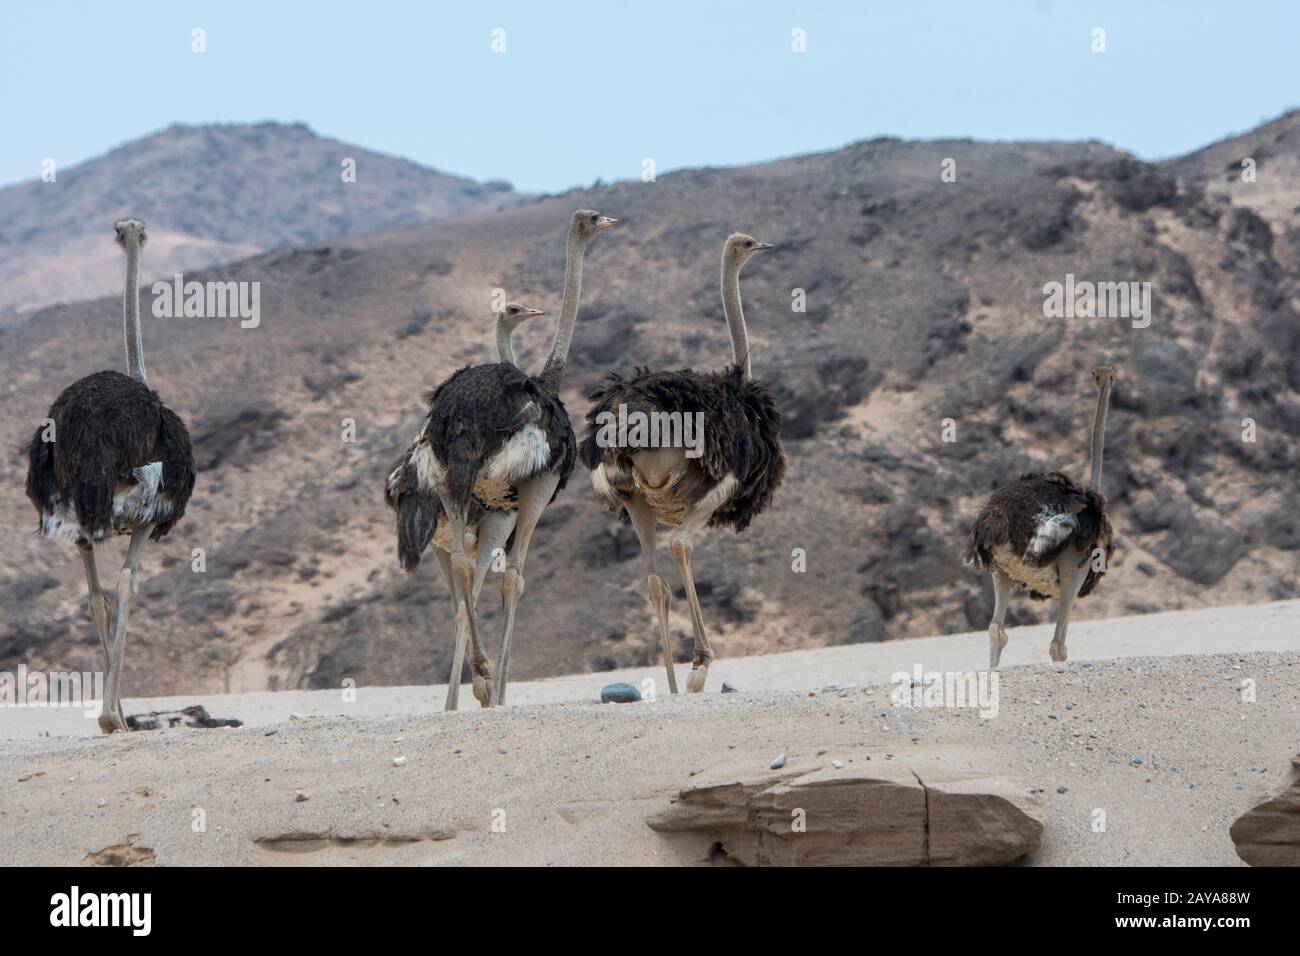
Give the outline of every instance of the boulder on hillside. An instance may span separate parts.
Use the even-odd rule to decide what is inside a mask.
[[[1196,358],[1183,346],[1171,339],[1142,337],[1132,345],[1130,362],[1131,370],[1117,396],[1117,406],[1121,395],[1125,405],[1152,416],[1170,414],[1192,402],[1196,395]]]
[[[850,865],[969,866],[1006,865],[1039,848],[1044,827],[1004,796],[984,790],[988,788],[1012,792],[1012,787],[967,776],[925,782],[903,763],[883,762],[868,769],[837,769],[827,763],[796,766],[745,776],[721,771],[682,791],[669,808],[647,821],[656,832],[697,835],[730,860],[745,865]]]
[[[1202,585],[1209,586],[1219,582],[1248,551],[1246,539],[1238,530],[1214,518],[1198,519],[1189,509],[1151,549],[1156,556],[1179,575]]]

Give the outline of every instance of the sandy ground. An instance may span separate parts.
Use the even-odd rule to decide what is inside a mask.
[[[509,706],[491,712],[474,709],[441,713],[444,688],[360,688],[349,704],[338,690],[126,701],[129,713],[201,702],[215,715],[241,717],[245,728],[213,730],[179,729],[103,737],[79,711],[0,709],[0,830],[10,864],[71,864],[120,856],[145,864],[676,864],[702,861],[708,849],[694,838],[660,837],[643,822],[702,770],[762,770],[781,752],[793,767],[842,760],[850,771],[875,761],[904,761],[923,775],[940,772],[995,778],[1021,795],[1020,804],[1046,824],[1044,842],[1029,864],[1239,865],[1227,832],[1235,817],[1289,780],[1289,758],[1300,749],[1300,601],[1079,623],[1070,630],[1070,664],[1046,663],[1049,627],[1014,628],[1000,677],[997,717],[984,718],[976,708],[892,706],[889,681],[894,672],[974,670],[986,663],[987,637],[973,634],[715,661],[706,694],[623,706],[593,703],[605,682],[664,677],[655,669],[574,676],[511,686]],[[722,679],[741,692],[717,694]]]

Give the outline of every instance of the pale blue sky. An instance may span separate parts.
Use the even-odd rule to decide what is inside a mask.
[[[654,157],[659,170],[750,162],[835,147],[872,136],[1104,140],[1149,159],[1177,154],[1247,128],[1300,103],[1300,2],[995,0],[986,2],[713,0],[633,2],[273,2],[96,2],[8,3],[0,15],[1,184],[35,177],[45,156],[65,167],[174,122],[302,120],[323,134],[475,178],[506,178],[522,190],[555,191],[594,180],[638,177],[642,157]],[[206,27],[208,53],[191,53],[190,31]],[[1090,52],[1092,28],[1106,28],[1108,52]],[[807,30],[807,53],[791,53],[791,29]],[[506,30],[507,53],[490,52],[491,30]]]

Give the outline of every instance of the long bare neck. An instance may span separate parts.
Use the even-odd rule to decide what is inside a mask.
[[[1096,412],[1092,432],[1091,442],[1089,487],[1099,490],[1102,471],[1104,438],[1111,388],[1111,383],[1106,383],[1100,387]]]
[[[498,357],[498,362],[507,364],[518,365],[513,348],[513,335],[517,327],[517,323],[511,323],[502,316],[498,316],[496,327],[496,337]]]
[[[140,244],[136,242],[127,242],[125,246],[126,264],[126,276],[123,301],[125,342],[128,371],[131,376],[143,384],[148,384],[144,362],[140,321],[138,288],[139,274]]]
[[[552,347],[540,377],[545,385],[557,392],[562,381],[577,315],[581,295],[582,273],[582,264],[585,248],[572,227],[568,239],[564,287],[561,312],[557,322]]]
[[[724,312],[732,341],[734,363],[741,368],[745,379],[752,378],[749,340],[741,302],[739,279],[741,264],[724,252],[721,281]]]

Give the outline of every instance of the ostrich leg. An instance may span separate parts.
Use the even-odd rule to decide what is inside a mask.
[[[110,664],[109,641],[111,610],[107,595],[102,589],[98,577],[93,543],[87,542],[78,545],[82,558],[87,580],[91,612],[101,645],[101,656],[102,666],[106,679]],[[120,714],[122,709],[119,701],[115,701],[117,710]]]
[[[1005,619],[1012,590],[1012,582],[996,564],[992,569],[995,598],[995,606],[992,621],[989,628],[990,650],[990,669],[995,669],[999,666],[1000,656],[1008,641],[1008,636],[1004,627]]]
[[[480,593],[495,551],[504,546],[515,523],[514,512],[488,512],[480,523],[477,547],[478,551],[473,587],[472,602],[476,608]],[[437,554],[451,590],[453,603],[456,608],[456,632],[454,658],[449,680],[445,710],[454,712],[458,707],[458,698],[465,651],[468,643],[467,622],[459,596],[449,554],[438,549]]]
[[[448,559],[465,612],[470,646],[470,662],[473,684],[473,694],[483,708],[490,705],[492,686],[486,655],[478,635],[473,599],[474,588],[475,562],[465,551],[465,536],[466,524],[465,515],[453,506],[449,495],[438,489],[446,515],[452,524],[453,551]],[[454,676],[459,681],[459,673]]]
[[[645,564],[650,602],[657,614],[660,638],[670,693],[674,695],[678,694],[673,656],[668,627],[669,589],[657,569],[656,550],[656,518],[648,503],[638,494],[634,493],[626,507],[634,529],[639,539]]]
[[[447,581],[451,597],[456,628],[454,643],[453,659],[444,709],[449,712],[458,709],[458,697],[464,661],[465,648],[468,642],[467,623],[455,574],[452,567],[450,554],[439,548],[435,548],[438,560]]]
[[[496,675],[494,703],[505,704],[511,641],[517,606],[525,588],[523,572],[529,545],[537,523],[556,490],[560,477],[553,473],[547,473],[518,486],[518,508],[514,542],[510,552],[509,564],[503,576],[502,599],[504,614],[503,630]]]
[[[1052,661],[1061,662],[1067,661],[1066,639],[1072,605],[1083,585],[1090,569],[1088,555],[1081,555],[1076,549],[1070,548],[1057,560],[1058,576],[1061,583],[1061,592],[1054,634],[1049,650]]]
[[[119,686],[125,646],[129,614],[138,590],[138,569],[142,548],[153,528],[151,523],[134,528],[116,589],[117,607],[114,619],[113,637],[110,647],[109,662],[105,700],[106,708],[97,719],[100,727],[105,733],[128,729],[120,703]]]
[[[673,535],[670,545],[671,552],[680,572],[688,600],[694,633],[692,669],[687,679],[687,692],[698,693],[703,690],[709,666],[714,656],[709,645],[693,577],[691,561],[694,536],[706,526],[714,510],[723,503],[734,489],[734,484],[717,486],[711,493],[688,510],[679,529]]]

